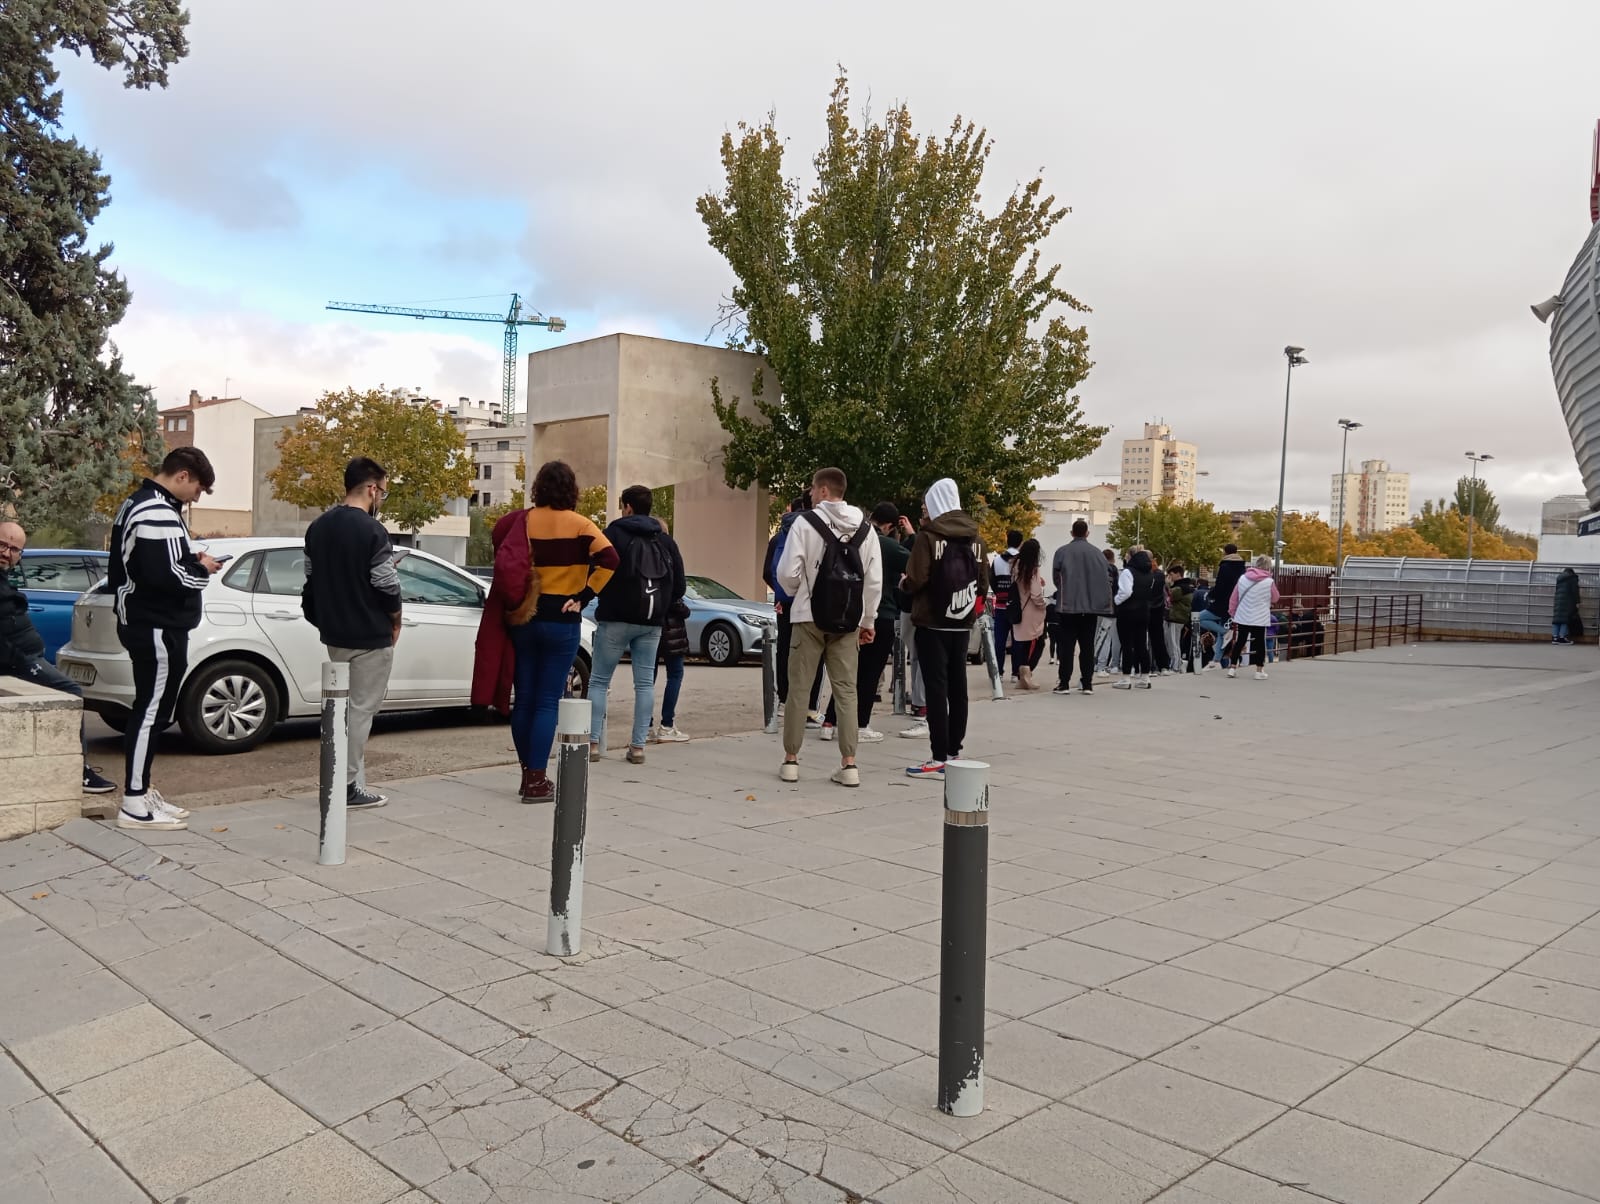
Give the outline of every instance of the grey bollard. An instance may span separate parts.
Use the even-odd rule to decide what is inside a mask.
[[[983,660],[990,680],[992,701],[1002,701],[1006,699],[1003,684],[1003,664],[997,663],[992,615],[986,610],[978,619],[976,630],[981,640]]]
[[[938,1109],[961,1118],[979,1115],[983,1110],[985,1007],[989,764],[975,761],[946,761],[943,859],[938,1074]]]
[[[763,733],[774,734],[778,732],[777,715],[777,676],[776,669],[778,634],[776,624],[764,621],[762,647]]]
[[[558,705],[558,758],[554,805],[551,870],[551,890],[547,932],[547,954],[565,957],[581,952],[583,871],[592,704],[586,699],[562,699]]]
[[[318,864],[323,865],[343,865],[346,859],[348,752],[348,724],[349,664],[342,662],[325,662],[322,667],[321,681],[322,693],[320,767],[320,825]]]
[[[901,626],[897,620],[895,637],[892,654],[892,714],[905,716],[908,712],[907,679],[908,670],[905,645],[901,633]]]

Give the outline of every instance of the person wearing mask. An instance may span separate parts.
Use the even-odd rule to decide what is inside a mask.
[[[20,563],[27,539],[24,529],[16,522],[0,521],[0,674],[15,676],[82,699],[83,687],[61,672],[45,658],[46,644],[31,619],[28,599],[10,580],[11,571]],[[105,778],[85,760],[83,771],[83,792],[89,794],[109,794],[116,790],[115,783]],[[80,718],[80,747],[87,758],[85,725]]]
[[[1576,571],[1569,566],[1560,571],[1555,584],[1552,643],[1556,645],[1570,645],[1574,643],[1573,637],[1583,635],[1580,604],[1580,583]]]
[[[171,722],[186,670],[189,633],[200,624],[203,591],[222,564],[194,548],[181,512],[213,489],[216,474],[209,460],[197,446],[174,448],[166,455],[156,476],[145,479],[119,509],[111,530],[107,586],[113,597],[119,641],[129,654],[135,691],[125,730],[125,789],[117,823],[120,828],[173,830],[187,828],[188,811],[166,801],[150,781],[157,737]]]
[[[1013,529],[1006,532],[1007,545],[1005,551],[993,553],[988,561],[992,588],[992,606],[991,619],[993,627],[995,658],[1002,673],[1006,662],[1011,632],[1010,590],[1012,578],[1012,565],[1018,554],[1023,537],[1020,531]]]
[[[880,502],[872,512],[871,521],[876,533],[882,564],[883,587],[875,623],[875,633],[871,642],[860,647],[857,678],[858,741],[863,742],[881,742],[885,736],[871,727],[871,717],[878,688],[893,651],[900,614],[895,599],[897,587],[909,560],[909,550],[893,536],[901,519],[897,508],[892,502]],[[823,739],[833,739],[837,730],[837,700],[830,698],[822,730]]]
[[[597,603],[594,648],[588,695],[592,704],[591,759],[604,754],[610,681],[625,653],[630,657],[634,682],[634,707],[626,761],[642,765],[654,706],[654,679],[658,648],[668,612],[685,596],[686,584],[683,558],[674,540],[651,514],[653,500],[649,487],[633,484],[620,493],[620,517],[609,524],[603,535],[615,550],[619,563]]]
[[[1198,619],[1201,630],[1214,636],[1214,656],[1205,667],[1206,672],[1218,667],[1227,670],[1230,666],[1230,650],[1228,646],[1228,634],[1229,608],[1234,589],[1247,568],[1235,544],[1229,543],[1224,546],[1224,554],[1218,566],[1205,606]]]
[[[522,770],[519,798],[525,803],[546,803],[554,798],[554,784],[546,772],[557,726],[558,708],[581,643],[581,610],[607,585],[620,562],[615,548],[591,520],[575,511],[579,493],[574,471],[563,461],[549,461],[540,467],[533,483],[533,507],[509,513],[498,522],[491,536],[495,551],[494,574],[480,629],[480,645],[485,637],[481,626],[502,621],[509,632],[514,656],[514,701],[511,713],[512,736]]]
[[[848,482],[842,470],[830,466],[814,473],[811,492],[813,507],[790,531],[776,575],[792,600],[793,644],[789,668],[791,694],[811,679],[819,662],[825,663],[836,700],[841,764],[830,780],[844,787],[858,787],[861,781],[856,761],[859,731],[857,684],[858,652],[877,639],[877,616],[883,588],[882,562],[878,538],[859,508],[844,501]],[[780,768],[780,781],[797,783],[806,723],[800,711],[786,712],[783,730],[785,759]]]
[[[1081,694],[1092,694],[1096,662],[1095,648],[1100,625],[1113,609],[1114,583],[1106,572],[1107,562],[1101,551],[1088,541],[1089,524],[1080,518],[1072,524],[1072,540],[1057,550],[1053,559],[1052,571],[1056,587],[1056,604],[1063,646],[1058,669],[1058,682],[1052,693],[1069,694],[1074,648],[1077,654]]]
[[[1258,557],[1237,582],[1228,607],[1239,633],[1235,653],[1239,661],[1243,660],[1248,644],[1256,680],[1266,680],[1267,628],[1272,621],[1272,607],[1280,601],[1279,591],[1271,575],[1272,560],[1264,555]],[[1230,678],[1236,677],[1236,668],[1229,667],[1226,674]]]
[[[989,568],[975,520],[961,509],[959,491],[953,479],[941,478],[925,494],[926,522],[920,527],[911,551],[903,588],[912,600],[915,639],[926,690],[931,757],[907,770],[908,776],[943,776],[946,761],[958,758],[965,740],[969,709],[965,658],[980,599],[989,596]]]
[[[1017,556],[1012,561],[1011,595],[1013,599],[1011,633],[1014,676],[1022,689],[1032,691],[1041,688],[1034,682],[1033,674],[1044,652],[1046,619],[1045,584],[1040,567],[1042,552],[1039,541],[1030,538],[1020,543]]]
[[[1116,689],[1151,688],[1150,671],[1149,615],[1155,596],[1163,587],[1154,573],[1149,553],[1141,548],[1133,551],[1119,577],[1115,600],[1117,625],[1121,644],[1121,662],[1122,678],[1113,684]]]

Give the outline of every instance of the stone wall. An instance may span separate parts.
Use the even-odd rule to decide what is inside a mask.
[[[83,814],[82,771],[83,762],[80,744],[81,704],[76,698],[11,677],[0,678],[0,840],[56,827]]]

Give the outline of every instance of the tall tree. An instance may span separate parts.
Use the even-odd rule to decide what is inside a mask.
[[[1181,563],[1191,571],[1204,569],[1215,564],[1220,557],[1223,545],[1231,540],[1231,528],[1227,516],[1217,512],[1211,504],[1197,500],[1179,503],[1169,498],[1143,501],[1139,506],[1117,512],[1110,526],[1107,537],[1112,546],[1123,550],[1138,543],[1160,556],[1164,563]]]
[[[389,493],[380,512],[404,531],[414,533],[444,513],[449,501],[467,496],[475,476],[463,435],[448,416],[427,407],[411,406],[401,392],[378,389],[363,391],[350,388],[322,395],[313,411],[283,432],[277,443],[281,462],[266,475],[276,499],[301,507],[326,509],[344,498],[343,471],[350,458],[368,455],[389,472]]]
[[[148,450],[160,446],[152,401],[125,371],[108,333],[126,313],[131,294],[124,279],[108,266],[112,245],[90,246],[88,228],[109,200],[109,182],[97,154],[61,133],[62,96],[52,56],[64,51],[89,56],[99,67],[121,71],[126,88],[166,86],[168,68],[187,53],[187,15],[177,0],[8,0],[0,10],[0,390],[0,503],[10,502],[26,525],[83,521],[118,469],[130,441]]]
[[[986,132],[957,117],[944,138],[918,139],[908,107],[896,104],[878,122],[850,120],[848,82],[841,73],[826,111],[826,143],[815,159],[816,182],[802,199],[798,182],[784,175],[784,142],[773,119],[723,135],[721,150],[726,186],[696,203],[712,246],[726,258],[738,280],[723,311],[730,346],[764,354],[778,379],[757,378],[751,418],[713,382],[713,405],[729,437],[723,470],[730,486],[760,484],[783,498],[800,492],[817,466],[836,465],[848,473],[852,497],[868,505],[887,498],[911,507],[936,477],[951,476],[967,498],[982,495],[998,511],[1024,502],[1034,481],[1095,450],[1107,429],[1083,423],[1076,389],[1090,368],[1086,332],[1066,315],[1086,309],[1057,283],[1059,267],[1044,265],[1039,246],[1067,213],[1036,179],[1015,189],[991,216],[981,205],[980,189],[992,144]]]
[[[1283,537],[1285,545],[1281,559],[1285,565],[1334,565],[1337,541],[1336,534],[1329,524],[1317,517],[1287,512],[1283,525]],[[1233,541],[1244,551],[1257,555],[1272,556],[1275,527],[1275,510],[1254,511],[1249,521],[1242,525]]]
[[[1464,475],[1458,479],[1452,505],[1464,518],[1471,520],[1476,532],[1498,532],[1501,514],[1496,498],[1484,479]]]

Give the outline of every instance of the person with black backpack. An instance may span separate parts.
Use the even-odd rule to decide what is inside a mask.
[[[858,649],[877,639],[876,621],[883,588],[882,555],[875,532],[860,509],[843,501],[848,479],[839,468],[822,468],[814,474],[811,492],[812,508],[803,512],[788,533],[776,573],[779,584],[790,597],[791,641],[789,664],[789,698],[799,699],[812,680],[819,662],[825,662],[836,702],[841,765],[831,779],[842,786],[857,787],[861,783],[856,758],[859,734],[857,687]],[[785,759],[779,771],[782,782],[799,781],[799,757],[807,725],[805,712],[796,705],[785,710],[783,729]]]
[[[627,761],[641,765],[654,707],[654,679],[659,641],[670,610],[687,592],[682,556],[674,540],[651,514],[652,496],[648,487],[634,484],[621,492],[621,516],[607,527],[604,534],[616,550],[619,564],[606,589],[599,594],[588,695],[592,705],[591,746],[595,753],[604,753],[609,685],[624,652],[630,656],[634,679],[635,701]]]
[[[961,509],[958,486],[950,477],[937,480],[924,496],[928,519],[917,532],[903,585],[911,599],[916,647],[925,682],[931,759],[907,769],[909,777],[943,776],[946,761],[959,757],[965,739],[968,716],[966,653],[977,614],[977,599],[989,596],[989,568],[975,520]]]

